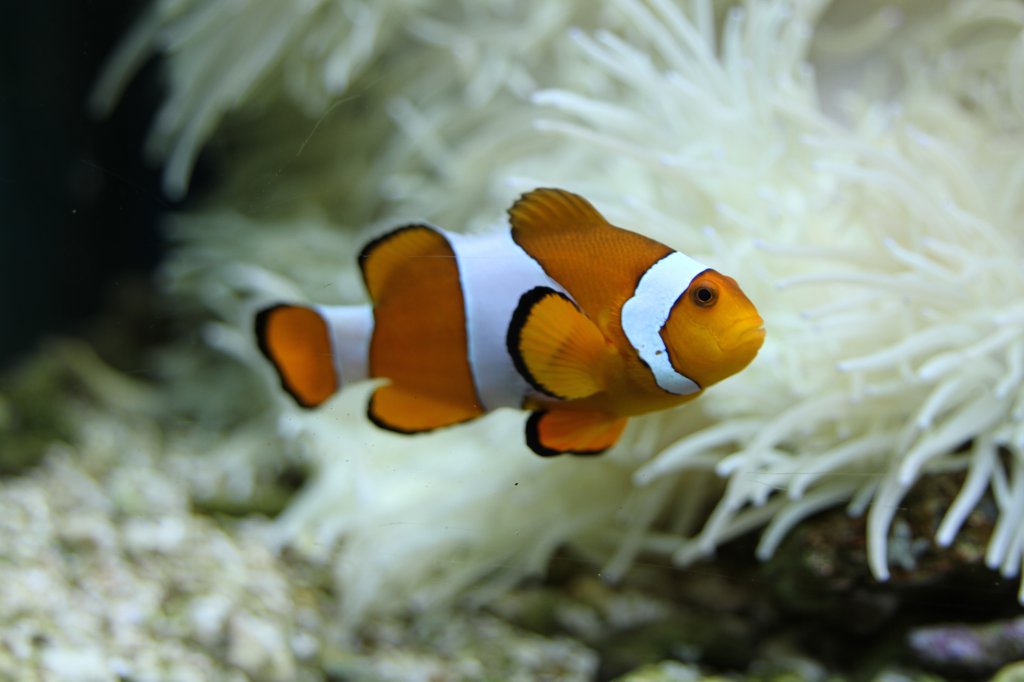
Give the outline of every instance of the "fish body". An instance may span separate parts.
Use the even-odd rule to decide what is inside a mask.
[[[654,240],[610,224],[582,197],[562,190],[538,189],[523,195],[509,211],[511,231],[482,235],[461,235],[423,224],[403,226],[367,244],[359,258],[371,306],[312,306],[278,304],[261,310],[255,319],[258,345],[275,366],[285,390],[303,407],[319,406],[343,385],[371,377],[389,380],[373,392],[366,412],[373,422],[390,431],[417,433],[468,421],[500,407],[527,408],[526,442],[538,455],[597,454],[616,443],[630,416],[661,410],[692,400],[708,386],[742,369],[753,360],[764,339],[763,321],[735,281]]]

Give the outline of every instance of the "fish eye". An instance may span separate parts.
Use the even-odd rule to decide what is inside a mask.
[[[694,304],[700,307],[707,308],[712,306],[716,303],[718,296],[717,288],[708,284],[702,284],[691,292],[691,298]]]

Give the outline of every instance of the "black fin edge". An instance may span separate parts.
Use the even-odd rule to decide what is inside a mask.
[[[314,409],[323,403],[308,403],[295,393],[287,382],[285,377],[266,342],[266,330],[271,314],[278,309],[290,307],[297,307],[293,304],[279,303],[261,309],[254,318],[254,330],[259,350],[267,358],[277,375],[282,389],[294,400],[296,404],[305,409]],[[340,379],[337,387],[340,389]]]
[[[530,413],[525,426],[525,439],[528,447],[537,455],[547,458],[565,454],[588,457],[603,454],[609,448],[594,450],[559,450],[547,447],[542,442],[539,435],[539,422],[548,414],[548,410],[537,410]]]
[[[254,331],[258,347],[262,354],[276,367],[271,353],[266,341],[266,330],[269,318],[274,311],[289,305],[284,303],[277,303],[259,310],[254,317]]]
[[[568,296],[549,287],[543,286],[537,286],[522,295],[510,321],[506,338],[506,347],[515,367],[522,377],[536,390],[550,397],[562,400],[569,400],[564,396],[559,395],[539,381],[530,371],[522,357],[519,347],[520,336],[534,306],[549,295],[553,294],[559,296],[568,301],[579,311],[578,307]]]

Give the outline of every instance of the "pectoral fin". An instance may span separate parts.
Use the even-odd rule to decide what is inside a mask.
[[[537,454],[545,457],[568,453],[580,455],[595,455],[603,452],[614,445],[620,437],[627,423],[627,418],[601,412],[569,409],[553,409],[533,412],[526,423],[526,440],[529,447]]]
[[[522,296],[509,328],[507,339],[508,350],[519,372],[539,391],[556,398],[568,400],[585,398],[604,390],[602,369],[610,348],[597,326],[565,295],[548,287],[536,287]]]

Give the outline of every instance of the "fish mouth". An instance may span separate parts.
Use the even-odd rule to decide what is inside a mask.
[[[758,316],[739,321],[729,328],[722,341],[723,350],[733,350],[743,347],[751,346],[755,351],[760,348],[766,335],[764,321]]]
[[[747,329],[740,334],[738,341],[742,343],[753,340],[763,341],[766,335],[766,331],[763,323],[756,327]]]

